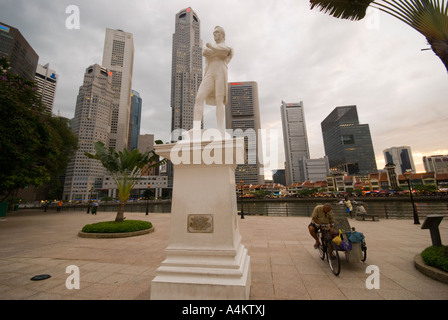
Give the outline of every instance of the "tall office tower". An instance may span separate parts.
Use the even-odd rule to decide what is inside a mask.
[[[175,33],[173,34],[172,57],[171,96],[171,110],[172,114],[171,121],[172,141],[174,142],[180,139],[181,133],[181,129],[188,130],[192,129],[193,123],[193,112],[196,95],[202,80],[202,42],[200,38],[200,21],[197,15],[190,7],[182,10],[176,14],[175,21]]]
[[[286,162],[285,165],[286,181],[287,185],[299,182],[304,182],[306,179],[306,175],[300,163],[303,158],[310,159],[306,125],[305,123],[303,102],[295,103],[287,103],[282,101],[281,108],[280,106],[282,123],[285,157]]]
[[[368,124],[359,124],[357,109],[355,105],[351,106],[346,106],[336,107],[321,123],[325,153],[329,159],[329,164],[331,169],[341,170],[346,172],[350,175],[365,176],[373,172],[377,172],[377,168],[374,151]]]
[[[129,150],[132,150],[138,148],[138,141],[140,133],[141,119],[142,100],[139,93],[133,90],[131,92],[131,111],[129,127],[128,142]]]
[[[114,93],[111,88],[112,84],[112,77],[110,71],[97,64],[87,67],[84,77],[83,85],[79,89],[76,105],[75,114],[72,124],[72,128],[78,139],[78,149],[67,167],[63,195],[63,199],[68,200],[88,200],[91,195],[102,187],[102,179],[105,172],[101,162],[89,158],[85,156],[84,152],[95,153],[94,146],[94,142],[101,141],[108,147],[110,138],[110,125],[112,106],[114,102]]]
[[[18,29],[0,22],[0,57],[5,57],[10,63],[11,73],[16,74],[29,80],[34,80],[39,58],[37,54]]]
[[[228,92],[226,108],[226,129],[233,129],[233,137],[244,137],[245,143],[245,163],[237,166],[235,173],[236,182],[242,181],[246,184],[264,184],[264,169],[258,155],[262,155],[261,148],[262,148],[261,141],[257,141],[259,137],[258,133],[261,128],[259,100],[258,95],[258,86],[256,82],[251,81],[249,82],[236,82],[228,84]]]
[[[423,161],[424,167],[426,172],[433,172],[436,174],[444,174],[448,173],[448,155],[434,155],[432,156],[425,156],[423,157]]]
[[[131,107],[131,95],[134,53],[134,49],[133,34],[119,30],[114,30],[107,28],[106,33],[104,46],[102,66],[108,69],[112,74],[112,89],[114,93],[114,100],[111,124],[111,129],[110,146],[118,151],[122,151],[124,148],[128,148],[128,138]]]
[[[53,110],[54,101],[56,89],[58,78],[58,76],[55,71],[50,69],[48,63],[44,66],[38,64],[36,71],[35,78],[38,87],[38,91],[42,97],[42,101],[45,107],[45,110],[51,113]]]
[[[411,170],[413,174],[416,172],[415,167],[414,161],[412,155],[411,148],[408,146],[402,146],[398,147],[393,147],[383,150],[384,157],[386,165],[389,164],[395,164],[395,171],[397,175],[403,174],[407,170]]]

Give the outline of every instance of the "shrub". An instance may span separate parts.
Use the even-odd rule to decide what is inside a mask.
[[[137,220],[125,220],[121,222],[109,221],[85,225],[82,229],[82,232],[89,233],[119,233],[132,232],[149,229],[152,227],[152,224],[149,222]]]
[[[421,256],[424,262],[428,265],[437,268],[446,272],[448,272],[448,246],[431,246],[427,248],[421,253]]]

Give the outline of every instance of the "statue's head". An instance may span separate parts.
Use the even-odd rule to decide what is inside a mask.
[[[225,39],[225,32],[223,28],[219,26],[216,26],[214,29],[213,35],[214,33],[214,36],[216,32],[217,33],[221,35],[222,41],[226,40]]]

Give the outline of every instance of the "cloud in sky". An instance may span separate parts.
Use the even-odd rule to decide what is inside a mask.
[[[135,47],[133,89],[139,92],[143,100],[142,123],[141,134],[155,134],[156,139],[169,140],[171,123],[170,101],[172,40],[176,12],[191,6],[201,19],[201,37],[204,43],[213,41],[212,30],[217,24],[225,28],[227,44],[234,48],[235,55],[229,66],[229,82],[254,81],[258,83],[262,127],[279,131],[280,162],[277,167],[283,168],[283,150],[280,114],[280,101],[293,102],[303,101],[311,158],[323,157],[324,152],[320,123],[336,106],[357,105],[360,123],[369,124],[379,170],[384,167],[383,150],[389,147],[407,145],[411,146],[418,170],[423,170],[420,157],[437,153],[448,154],[447,136],[448,110],[448,76],[444,66],[431,50],[420,51],[428,46],[424,37],[405,24],[379,11],[370,11],[366,20],[355,22],[336,19],[320,12],[310,10],[307,0],[252,0],[242,1],[170,0],[166,1],[80,0],[61,1],[39,0],[17,0],[0,4],[0,21],[18,28],[39,55],[39,64],[48,64],[60,75],[53,112],[69,118],[74,116],[76,98],[86,68],[93,63],[101,64],[105,33],[105,28],[120,29],[133,34]],[[66,7],[74,4],[80,9],[80,29],[66,29]],[[205,113],[206,126],[213,126],[214,108],[210,106]]]

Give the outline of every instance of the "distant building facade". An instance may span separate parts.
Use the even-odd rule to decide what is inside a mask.
[[[141,121],[142,103],[142,99],[137,91],[131,90],[131,110],[129,127],[128,142],[128,149],[131,150],[138,148],[138,141],[140,133]]]
[[[175,33],[173,34],[172,49],[171,93],[171,99],[170,103],[172,112],[171,121],[172,143],[181,139],[181,130],[191,130],[193,126],[193,111],[197,92],[202,81],[202,41],[200,38],[200,20],[197,14],[190,8],[186,8],[177,13],[175,19]]]
[[[336,107],[321,123],[325,153],[328,156],[330,168],[334,170],[341,170],[345,172],[349,175],[366,176],[373,172],[377,172],[377,168],[373,146],[369,126],[368,124],[361,124],[360,125],[356,105],[346,106]]]
[[[437,174],[444,174],[448,173],[448,155],[434,155],[432,156],[425,156],[423,157],[423,161],[424,167],[426,172],[433,172]]]
[[[285,169],[278,169],[274,171],[273,170],[272,175],[273,183],[280,184],[284,186],[288,185],[286,183]]]
[[[384,150],[383,152],[386,165],[389,164],[395,164],[395,171],[397,175],[401,175],[408,170],[411,170],[412,174],[416,172],[414,161],[412,155],[411,146],[401,146],[399,147],[392,147]]]
[[[108,148],[110,139],[110,126],[111,116],[114,100],[114,93],[112,89],[112,77],[109,70],[96,64],[88,67],[85,72],[83,84],[79,89],[76,103],[75,116],[72,122],[72,129],[78,138],[78,148],[67,167],[63,195],[63,200],[74,200],[87,201],[91,194],[102,187],[102,180],[105,173],[105,170],[101,162],[85,156],[84,152],[95,153],[94,143],[98,141],[103,142]]]
[[[114,93],[114,101],[112,109],[111,132],[109,146],[119,151],[128,148],[129,127],[131,110],[131,95],[134,57],[134,43],[132,34],[121,30],[115,30],[107,28],[105,37],[102,66],[106,68],[111,72],[112,80],[111,88]]]
[[[324,157],[316,159],[308,159],[304,156],[299,162],[299,166],[304,178],[303,182],[304,181],[310,181],[314,182],[321,181],[326,181],[328,175],[329,175],[330,171],[328,157],[324,155]]]
[[[261,141],[258,141],[258,134],[261,127],[260,110],[258,92],[258,86],[256,82],[251,81],[245,82],[233,82],[228,84],[228,92],[226,108],[226,128],[231,130],[234,137],[244,137],[245,145],[245,163],[237,166],[235,173],[236,182],[242,181],[246,184],[264,184],[264,169],[258,155],[262,154],[260,147],[262,149]]]
[[[29,80],[34,80],[39,58],[39,56],[23,36],[17,28],[8,25],[4,23],[0,22],[0,57],[5,57],[10,63],[11,73],[18,75]]]
[[[55,71],[49,68],[49,64],[43,65],[38,64],[35,75],[35,80],[37,84],[38,88],[38,92],[41,96],[42,102],[44,104],[46,112],[52,113],[53,109],[56,90],[58,80],[58,76]]]
[[[285,165],[286,183],[289,185],[293,183],[300,182],[307,180],[305,175],[304,168],[306,165],[303,159],[310,159],[309,149],[306,126],[304,114],[304,109],[303,102],[295,103],[287,103],[283,101],[280,108],[282,123],[284,147],[286,164]]]

